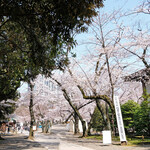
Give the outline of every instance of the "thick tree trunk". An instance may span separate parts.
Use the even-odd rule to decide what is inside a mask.
[[[114,119],[115,121],[115,116],[112,112],[112,121],[111,119],[112,125],[112,133],[114,137],[116,135],[115,124]]]
[[[93,118],[94,112],[93,113],[91,116],[90,122],[88,124],[87,135],[90,136],[91,134],[91,130],[93,122]]]
[[[82,122],[83,132],[82,138],[83,137],[87,136],[86,131],[86,123],[83,119],[81,122]]]
[[[74,116],[75,124],[74,122],[75,125],[74,134],[78,134],[79,133],[79,129],[78,124],[79,126],[78,122],[79,124],[79,119],[77,114],[75,113],[74,112]]]
[[[44,133],[49,133],[50,125],[50,121],[48,119],[45,123],[45,129]]]
[[[110,118],[109,117],[108,106],[106,102],[105,105],[106,109],[105,107],[106,113],[105,111],[106,119],[107,123],[106,130],[111,130]]]
[[[30,122],[30,128],[29,137],[28,138],[33,140],[34,139],[34,135],[33,126],[35,121],[33,109],[33,89],[34,85],[33,87],[32,83],[28,84],[30,85],[31,92],[30,93],[30,103],[29,107],[30,117],[31,121]]]
[[[96,100],[96,103],[97,107],[101,114],[103,119],[104,125],[106,130],[110,130],[110,126],[109,123],[111,122],[108,122],[107,115],[106,116],[106,111],[104,111],[104,109],[102,105],[101,105],[99,100]]]

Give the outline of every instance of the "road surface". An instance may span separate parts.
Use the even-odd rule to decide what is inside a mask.
[[[48,150],[150,150],[150,145],[142,146],[121,146],[116,143],[114,143],[110,145],[105,145],[101,142],[103,141],[87,139],[82,138],[78,138],[79,136],[80,135],[76,136],[72,134],[73,133],[67,131],[66,126],[67,125],[54,125],[51,130],[51,134],[45,134],[37,132],[35,134],[35,141],[38,142],[44,147]]]

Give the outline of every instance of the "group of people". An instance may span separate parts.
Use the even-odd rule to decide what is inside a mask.
[[[6,122],[2,121],[4,122],[0,122],[0,133],[3,134],[9,134],[10,132],[14,133],[16,130],[16,124],[12,122]]]
[[[3,122],[0,126],[0,130],[1,134],[5,134],[10,132],[10,126],[7,124]]]

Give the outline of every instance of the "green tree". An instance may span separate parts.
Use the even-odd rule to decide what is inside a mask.
[[[92,128],[97,131],[102,131],[104,127],[104,124],[102,116],[100,112],[96,106],[93,114],[92,117]]]
[[[9,0],[1,0],[0,3],[0,55],[1,59],[0,64],[0,75],[2,80],[8,82],[5,87],[1,85],[3,97],[0,99],[7,99],[8,95],[12,95],[12,92],[6,93],[5,89],[11,88],[15,94],[17,88],[20,84],[20,80],[26,80],[27,78],[31,78],[31,74],[25,77],[25,70],[31,70],[31,65],[33,70],[37,70],[37,73],[32,74],[32,79],[40,72],[46,74],[51,73],[52,69],[58,68],[64,64],[66,64],[67,60],[64,56],[65,52],[63,48],[67,46],[72,46],[74,43],[72,36],[74,31],[78,32],[85,31],[86,28],[85,23],[88,24],[91,22],[91,18],[96,15],[95,8],[99,8],[102,4],[102,0],[94,1],[96,0],[82,1],[68,1],[64,0],[60,1],[54,1],[43,0],[39,1],[35,0],[30,1],[26,0],[14,0],[13,2]]]
[[[123,119],[123,120],[126,132],[128,133],[130,132],[134,133],[135,129],[135,114],[138,110],[140,106],[138,105],[140,104],[138,104],[132,100],[128,100],[127,102],[122,105],[121,104],[121,108]]]
[[[57,1],[53,0],[52,1],[46,0],[30,0],[32,1],[24,0],[16,0],[12,1],[8,0],[1,0],[0,3],[0,54],[2,54],[2,60],[0,63],[0,76],[8,82],[7,86],[5,84],[1,84],[1,88],[4,89],[1,95],[4,94],[6,100],[8,95],[12,95],[9,93],[11,92],[7,93],[7,87],[15,95],[16,91],[20,84],[20,81],[24,81],[29,83],[31,88],[33,88],[31,84],[38,74],[43,74],[49,76],[54,69],[60,69],[68,64],[68,60],[65,54],[66,54],[75,43],[73,39],[73,32],[81,32],[85,31],[90,23],[93,16],[97,15],[96,8],[102,7],[102,0],[91,0],[87,1],[75,0],[72,1],[66,0]],[[33,100],[31,94],[30,103],[30,111],[33,112],[32,107]],[[33,124],[33,118],[32,121]]]
[[[49,35],[50,35],[52,44],[50,45],[56,45],[60,44],[60,39],[64,43],[73,42],[72,36],[74,31],[77,32],[85,31],[88,28],[84,25],[87,24],[87,25],[91,23],[91,18],[97,14],[95,8],[99,8],[102,4],[102,0],[91,0],[87,1],[75,0],[72,1],[68,0],[63,0],[59,1],[51,0],[52,1],[46,0],[30,0],[32,1],[24,0],[14,0],[13,2],[9,0],[1,0],[0,5],[0,28],[4,26],[9,22],[11,22],[15,23],[20,26],[22,30],[26,33],[28,40],[32,44],[29,46],[34,46],[35,48],[33,51],[33,58],[37,57],[34,50],[37,50],[38,52],[43,49],[42,48],[39,43],[39,42],[38,38],[42,36]],[[40,34],[41,36],[38,35]]]
[[[9,119],[5,117],[10,114],[11,114],[15,111],[16,107],[17,107],[15,101],[16,103],[17,99],[16,97],[12,102],[8,101],[3,101],[2,105],[0,105],[0,120]]]
[[[149,98],[150,98],[149,94],[146,94],[144,98],[145,100],[141,103],[140,108],[136,113],[136,117],[135,120],[136,118],[135,124],[135,128],[137,132],[137,134],[146,135],[150,136],[150,103]]]

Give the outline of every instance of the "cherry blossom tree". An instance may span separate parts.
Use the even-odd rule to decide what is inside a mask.
[[[75,81],[82,94],[84,99],[95,99],[97,106],[101,112],[106,126],[110,130],[110,125],[108,113],[108,105],[112,112],[112,124],[114,120],[114,113],[115,115],[113,100],[114,94],[118,94],[122,98],[121,101],[125,101],[131,98],[131,94],[137,101],[141,95],[141,92],[136,93],[136,90],[132,89],[137,89],[137,85],[130,83],[130,86],[122,87],[124,83],[123,76],[127,75],[128,71],[132,72],[133,70],[132,65],[138,63],[138,61],[133,55],[134,52],[130,49],[132,44],[136,47],[138,42],[134,40],[135,36],[130,36],[132,35],[126,36],[130,33],[135,34],[130,31],[131,27],[124,25],[122,21],[124,16],[121,16],[120,11],[115,11],[110,14],[101,12],[100,12],[99,16],[93,19],[93,23],[91,24],[91,28],[92,34],[90,34],[90,40],[85,42],[84,44],[89,44],[90,46],[89,51],[88,49],[89,54],[84,57],[79,63],[75,59],[75,64],[79,68],[74,70],[81,70],[82,74],[82,81],[85,81],[85,83],[79,81],[78,78],[79,78],[78,73],[73,71],[69,67],[68,71],[72,77]],[[145,56],[150,57],[146,53],[148,54],[147,47],[144,43],[147,41],[141,42],[142,38],[138,38],[142,45],[145,45],[143,48],[143,52],[141,56],[135,53],[136,56],[141,59],[144,64],[148,66]],[[100,103],[100,99],[107,103],[105,110]],[[128,48],[123,47],[123,45],[128,46]],[[129,59],[134,59],[130,62]],[[134,67],[135,71],[138,68]],[[135,33],[138,35],[137,30]],[[139,49],[136,50],[140,53]],[[130,95],[129,93],[130,90]]]
[[[60,86],[64,96],[67,101],[73,110],[75,112],[71,112],[71,115],[74,114],[75,128],[75,133],[79,132],[77,131],[78,121],[77,117],[79,117],[80,120],[82,124],[83,129],[83,133],[82,136],[86,136],[86,124],[85,120],[88,121],[90,120],[90,113],[94,111],[94,106],[96,105],[91,105],[91,103],[94,102],[90,100],[89,102],[84,101],[82,96],[79,90],[74,81],[74,80],[66,70],[62,75],[60,81],[60,76],[59,74],[59,79],[56,78],[56,75],[53,75],[52,79]],[[89,103],[90,105],[88,105]]]
[[[20,119],[24,121],[29,121],[31,116],[31,109],[30,111],[31,103],[31,97],[32,99],[32,105],[33,109],[32,116],[33,125],[37,122],[41,121],[42,123],[48,120],[54,121],[62,120],[62,116],[64,117],[62,109],[65,109],[65,107],[68,107],[65,102],[61,102],[63,101],[62,95],[60,90],[58,90],[56,84],[55,84],[51,81],[45,77],[41,75],[39,75],[32,85],[34,84],[34,87],[32,87],[32,91],[30,87],[29,86],[27,92],[22,94],[21,98],[18,103],[19,106],[15,113],[20,116]],[[32,134],[34,134],[33,130],[32,129]],[[45,129],[42,130],[45,132]],[[29,106],[29,110],[28,108]]]

